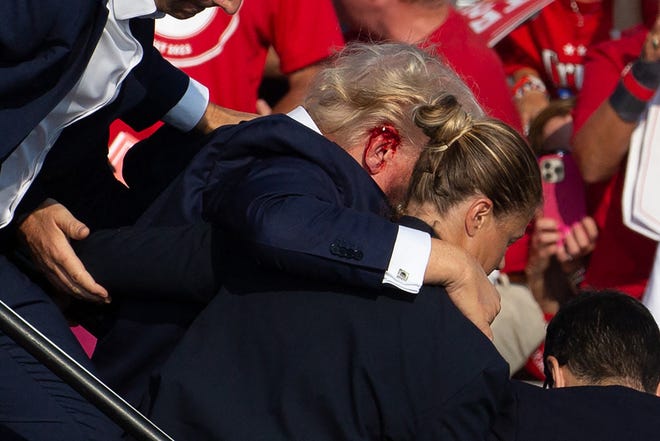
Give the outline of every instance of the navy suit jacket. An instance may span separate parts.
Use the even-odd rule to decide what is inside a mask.
[[[29,212],[49,196],[58,200],[92,228],[125,224],[134,221],[146,203],[117,183],[107,160],[108,128],[113,119],[121,118],[138,130],[147,127],[158,120],[179,101],[188,87],[189,78],[162,58],[153,45],[153,19],[133,19],[130,29],[144,49],[143,59],[131,72],[122,84],[119,95],[112,103],[65,129],[49,153],[40,173],[17,209],[17,214]],[[108,12],[104,0],[66,0],[62,2],[27,0],[5,4],[0,19],[0,132],[4,133],[0,145],[0,158],[6,157],[70,90],[85,69],[107,19]]]
[[[65,0],[56,2],[40,0],[26,0],[18,2],[4,2],[0,20],[0,131],[3,135],[0,141],[0,161],[10,154],[22,140],[55,106],[73,86],[84,70],[104,26],[108,13],[104,0]]]
[[[138,221],[137,226],[180,225],[205,221],[220,227],[223,232],[241,237],[248,252],[262,263],[297,274],[317,273],[326,280],[338,280],[357,286],[381,287],[384,272],[388,265],[398,229],[397,225],[389,221],[392,211],[374,180],[342,148],[285,115],[273,115],[217,130],[187,168]],[[377,200],[367,195],[374,193],[381,195]]]
[[[520,382],[512,382],[514,400],[512,405],[498,417],[492,440],[503,441],[582,441],[587,440],[610,441],[636,441],[657,440],[660,435],[660,398],[622,386],[584,386],[546,390]]]
[[[159,232],[179,226],[204,236],[207,230],[188,227],[203,220],[210,222],[221,236],[241,237],[241,251],[263,266],[318,279],[336,281],[353,286],[380,289],[398,229],[397,225],[388,220],[390,209],[384,196],[371,177],[341,148],[324,137],[283,115],[276,115],[217,130],[185,171],[141,218],[136,228],[160,228]],[[189,241],[186,234],[162,235],[152,233],[153,243],[144,247],[129,238],[126,247],[136,264],[111,258],[107,247],[98,242],[86,248],[97,251],[96,258],[80,251],[81,257],[98,282],[113,287],[115,313],[109,330],[100,338],[94,358],[104,379],[135,404],[146,385],[147,374],[164,360],[175,343],[204,304],[217,292],[224,263],[233,259],[233,253],[226,253],[198,236]],[[145,292],[157,295],[161,286],[181,287],[181,280],[193,280],[198,293],[189,297],[190,290],[169,291],[170,299],[155,304],[148,298],[138,298]],[[163,269],[161,257],[173,254],[179,259],[167,259],[175,266]],[[131,292],[131,283],[140,277],[147,282],[138,282],[142,292]],[[208,255],[212,264],[197,264],[199,252]],[[147,287],[149,278],[157,281],[157,290]],[[114,279],[129,275],[128,286]],[[106,261],[115,269],[108,273]],[[111,249],[122,251],[115,243]]]
[[[198,317],[152,383],[149,416],[176,439],[271,440],[484,440],[499,409],[508,399],[508,366],[485,336],[459,312],[441,287],[424,287],[417,296],[390,290],[372,290],[347,287],[268,270],[246,258],[238,241],[227,239],[224,253],[233,257],[224,264],[223,288]]]

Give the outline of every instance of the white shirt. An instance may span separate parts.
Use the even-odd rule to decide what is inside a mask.
[[[415,294],[419,292],[423,283],[425,270],[430,257],[431,247],[431,238],[429,234],[418,230],[403,226],[399,226],[396,240],[390,261],[382,282],[396,287],[404,291]],[[302,107],[298,107],[287,114],[288,116],[312,130],[322,135],[319,129],[306,110]]]
[[[6,226],[12,219],[15,209],[41,169],[46,156],[65,128],[112,102],[118,94],[121,84],[133,68],[141,61],[143,53],[142,47],[130,32],[129,20],[138,17],[150,18],[163,15],[156,10],[155,0],[109,0],[108,5],[109,13],[105,27],[86,69],[74,87],[62,100],[31,132],[3,163],[0,172],[0,228]],[[208,89],[192,79],[185,94],[181,99],[165,116],[163,120],[184,131],[192,129],[200,120],[207,106],[209,94]]]

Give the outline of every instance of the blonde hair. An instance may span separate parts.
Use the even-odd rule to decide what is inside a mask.
[[[331,65],[321,71],[315,79],[306,98],[304,106],[323,133],[345,147],[355,146],[374,127],[387,123],[397,128],[402,139],[416,146],[421,133],[413,117],[419,106],[434,106],[448,95],[455,96],[467,112],[480,116],[482,112],[472,93],[451,69],[430,53],[411,45],[403,43],[351,43],[335,56]]]
[[[526,142],[517,132],[501,121],[482,117],[475,118],[468,114],[453,96],[446,96],[438,105],[419,107],[415,113],[415,121],[430,139],[428,147],[423,151],[414,169],[408,195],[408,204],[433,203],[440,212],[445,212],[454,205],[475,194],[482,194],[492,200],[494,216],[499,217],[515,213],[523,213],[530,217],[542,201],[542,192],[540,172],[533,152]]]

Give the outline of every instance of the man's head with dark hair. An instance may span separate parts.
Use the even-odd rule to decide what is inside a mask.
[[[548,326],[545,345],[544,357],[546,384],[556,387],[587,385],[621,385],[654,394],[658,394],[660,379],[660,331],[653,317],[641,303],[633,298],[615,291],[585,292],[562,307]]]

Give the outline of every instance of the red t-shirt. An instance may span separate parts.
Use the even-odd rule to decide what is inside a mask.
[[[285,75],[325,59],[344,44],[341,30],[330,0],[303,1],[299,0],[251,0],[243,2],[238,12],[231,17],[218,8],[209,8],[190,19],[182,21],[169,17],[157,21],[156,28],[155,45],[164,57],[210,89],[212,101],[224,107],[249,112],[255,112],[258,88],[261,82],[268,49],[272,45],[280,58],[280,68]]]
[[[466,19],[454,10],[450,10],[449,14],[445,22],[429,36],[421,46],[426,47],[434,47],[440,56],[450,65],[472,90],[480,104],[489,115],[502,120],[520,131],[521,127],[521,122],[507,85],[505,72],[501,61],[493,49],[489,48],[484,40],[470,29]]]
[[[166,59],[209,88],[211,101],[227,108],[254,113],[269,47],[273,46],[280,59],[280,69],[285,75],[323,60],[345,44],[332,2],[328,0],[248,0],[243,2],[238,12],[231,17],[218,8],[208,8],[190,19],[178,20],[168,16],[156,21],[156,34],[154,44]],[[121,159],[126,150],[139,139],[146,137],[154,131],[155,127],[137,134],[122,122],[117,121],[111,126],[110,157],[116,168],[121,169]]]
[[[584,71],[583,60],[588,51],[589,46],[609,39],[609,33],[612,28],[612,7],[611,0],[589,3],[576,2],[579,9],[579,14],[572,10],[570,0],[556,0],[544,8],[536,16],[517,28],[497,45],[496,49],[504,63],[507,74],[511,75],[522,67],[530,67],[539,72],[551,95],[557,98],[559,89],[566,89],[574,95],[581,89],[584,79]]]
[[[653,265],[656,246],[655,242],[631,230],[624,225],[621,206],[625,169],[625,161],[617,173],[609,181],[593,185],[587,187],[587,199],[590,213],[594,218],[599,228],[599,237],[585,276],[584,285],[588,287],[618,289],[636,298],[641,298]],[[574,115],[574,130],[576,134],[592,113],[611,95],[619,80],[622,69],[630,62],[638,58],[648,30],[640,26],[623,35],[620,40],[607,42],[593,47],[585,61],[585,84],[577,99]]]

